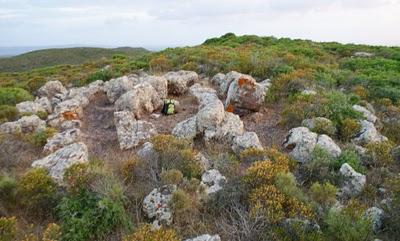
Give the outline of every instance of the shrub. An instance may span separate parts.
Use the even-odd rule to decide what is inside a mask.
[[[32,169],[22,176],[17,185],[17,196],[19,201],[23,206],[31,211],[36,212],[40,214],[46,214],[50,213],[55,205],[57,197],[57,185],[49,175],[47,170],[39,168]]]
[[[283,162],[262,161],[260,162],[254,162],[246,171],[246,173],[244,177],[245,182],[249,185],[254,188],[259,187],[265,185],[270,185],[273,183],[274,179],[278,173],[287,173],[289,170],[288,164]]]
[[[138,167],[139,161],[136,159],[129,159],[125,161],[124,161],[121,166],[120,169],[120,173],[125,183],[129,183],[133,182],[136,178],[135,171]]]
[[[240,160],[243,162],[249,162],[262,161],[267,159],[267,155],[265,150],[257,148],[249,148],[240,152]]]
[[[122,203],[118,201],[114,201],[107,197],[91,192],[83,190],[76,194],[67,196],[62,199],[58,207],[59,211],[59,217],[61,221],[61,231],[63,240],[86,240],[91,239],[93,240],[100,239],[120,229],[125,230],[129,229],[131,225]]]
[[[43,236],[42,240],[45,241],[60,241],[61,239],[62,234],[61,233],[61,227],[58,225],[54,223],[49,223],[51,224],[48,224],[44,232],[43,231]]]
[[[364,214],[364,210],[356,205],[350,204],[340,211],[336,210],[331,210],[328,215],[325,221],[327,226],[326,233],[327,240],[338,241],[349,241],[368,240],[372,240],[373,236],[371,221]]]
[[[176,233],[173,229],[167,229],[163,228],[157,229],[153,229],[151,225],[147,224],[146,224],[144,225],[143,225],[138,229],[133,234],[129,235],[122,240],[127,241],[179,241],[178,235]]]
[[[93,82],[97,80],[101,80],[106,81],[110,80],[112,77],[112,72],[109,70],[103,69],[101,69],[89,75],[86,80],[86,84],[89,83]]]
[[[11,121],[17,118],[18,115],[18,111],[16,107],[15,106],[5,105],[0,105],[0,125],[2,122]]]
[[[356,95],[363,99],[366,99],[368,96],[368,91],[365,89],[366,88],[360,85],[357,85],[352,87],[352,92]]]
[[[305,181],[309,182],[324,181],[328,180],[333,181],[335,177],[334,166],[334,159],[328,152],[321,148],[317,146],[312,153],[311,161],[310,159],[303,167],[304,171],[304,175]]]
[[[15,105],[20,102],[31,100],[33,100],[33,96],[27,91],[23,89],[19,88],[0,88],[0,105]]]
[[[361,161],[358,155],[355,151],[351,150],[344,150],[341,154],[337,159],[335,163],[335,169],[337,170],[341,169],[340,168],[344,163],[348,163],[354,170],[360,173],[365,173],[365,168],[362,166]]]
[[[78,192],[84,189],[88,188],[89,184],[90,184],[94,177],[90,174],[89,169],[89,164],[87,163],[77,163],[70,166],[70,167],[65,170],[63,179],[66,184],[69,192]]]
[[[47,143],[47,139],[51,138],[57,131],[57,130],[53,128],[48,127],[43,130],[40,131],[27,134],[26,133],[25,139],[29,142],[36,146],[41,147],[42,147]]]
[[[2,204],[6,206],[7,206],[11,204],[14,204],[15,200],[16,190],[16,186],[17,184],[14,178],[12,178],[6,175],[0,175],[0,202],[4,203]]]
[[[161,54],[156,57],[152,58],[149,63],[150,69],[153,72],[163,72],[167,71],[171,69],[172,65],[170,61],[165,55]]]
[[[386,207],[384,211],[385,211],[386,217],[384,220],[385,227],[388,229],[389,239],[390,240],[394,240],[398,238],[400,234],[400,177],[398,174],[397,176],[386,180],[386,186],[390,194],[392,201],[391,199],[390,205],[385,205]]]
[[[0,217],[0,241],[11,241],[15,240],[17,232],[17,226],[16,228],[17,222],[17,221],[15,217]]]
[[[185,140],[181,140],[171,135],[158,135],[153,137],[151,141],[153,145],[154,150],[158,152],[160,159],[161,169],[167,169],[165,170],[175,169],[180,170],[184,176],[190,179],[192,177],[200,177],[202,170],[200,164],[196,158],[196,155],[189,143]]]
[[[339,131],[341,139],[345,140],[346,141],[350,140],[353,137],[360,132],[361,128],[361,127],[360,123],[357,120],[353,119],[347,118],[343,120],[339,126]]]
[[[392,154],[392,149],[394,148],[393,144],[389,141],[386,141],[382,142],[372,142],[368,144],[366,146],[368,158],[369,163],[375,166],[380,167],[385,166],[383,167],[389,166],[394,163],[394,160]]]
[[[47,119],[48,115],[48,113],[44,111],[38,111],[36,114],[40,119],[45,120]]]
[[[324,134],[332,136],[333,135],[336,133],[336,129],[332,122],[326,119],[316,118],[314,120],[314,127],[310,130],[319,134]]]
[[[304,194],[298,186],[294,175],[291,173],[278,173],[275,177],[274,184],[277,189],[284,194],[290,197],[292,197],[302,201],[306,201],[306,198]]]
[[[175,169],[170,169],[172,170],[168,170],[162,171],[160,177],[161,177],[161,181],[164,185],[171,184],[177,184],[181,183],[183,179],[183,175],[180,171]]]
[[[336,196],[337,188],[328,182],[325,183],[321,185],[319,182],[314,182],[310,189],[310,195],[312,199],[323,207],[326,208],[332,206],[336,201]]]

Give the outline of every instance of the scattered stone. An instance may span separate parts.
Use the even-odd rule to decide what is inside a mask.
[[[215,169],[210,169],[212,170],[209,170],[204,173],[203,174],[201,178],[201,183],[205,188],[208,195],[215,193],[222,189],[224,184],[226,183],[226,179],[219,171]]]
[[[340,190],[341,194],[347,197],[352,197],[356,196],[361,192],[364,187],[366,183],[366,176],[359,173],[354,170],[349,164],[345,163],[344,163],[339,170],[341,174],[345,179],[344,180],[344,185]]]
[[[214,236],[207,234],[203,234],[205,235],[202,235],[192,239],[187,239],[184,241],[221,241],[221,239],[219,235],[212,235]]]
[[[370,122],[375,123],[377,121],[377,117],[366,108],[362,106],[358,105],[353,105],[353,107],[352,108],[358,112],[362,113],[365,119]]]
[[[318,93],[314,90],[306,89],[304,90],[303,90],[301,94],[304,95],[315,95]]]
[[[61,184],[62,182],[65,170],[75,163],[83,163],[88,162],[88,150],[85,144],[81,142],[77,143],[74,143],[64,147],[49,155],[42,159],[34,161],[32,164],[32,167],[39,167],[48,169],[51,177]]]
[[[168,225],[172,224],[173,218],[171,209],[169,207],[169,202],[171,201],[173,192],[177,191],[175,185],[166,185],[159,188],[154,189],[150,194],[146,196],[143,202],[143,210],[149,219],[154,219],[153,224],[153,228],[158,228],[162,225]]]
[[[138,79],[130,78],[127,76],[121,76],[123,77],[116,78],[109,81],[105,82],[104,87],[104,89],[107,94],[108,98],[111,103],[113,103],[122,95],[126,92],[132,89],[133,89],[136,80]]]
[[[38,93],[39,97],[46,97],[49,99],[51,99],[57,95],[60,96],[67,96],[65,95],[69,92],[67,90],[60,81],[56,80],[54,81],[49,81],[38,90]]]
[[[372,223],[372,226],[374,233],[378,233],[381,229],[383,224],[383,220],[384,212],[382,209],[376,207],[372,207],[368,209],[367,209],[365,213],[366,216],[371,219]]]
[[[65,146],[79,141],[81,136],[81,133],[79,129],[69,129],[63,132],[59,133],[48,139],[46,144],[44,147],[43,151],[48,154],[53,152]]]
[[[26,102],[21,102],[16,105],[16,107],[19,113],[27,113],[36,114],[40,112],[47,112],[45,108],[40,104],[32,101],[24,101]],[[45,96],[44,98],[46,98]]]
[[[146,83],[142,83],[137,85],[131,90],[122,95],[115,103],[115,107],[117,111],[130,111],[134,113],[136,119],[140,119],[146,113],[151,113],[158,109],[159,109],[163,106],[163,102],[157,92],[150,84]]]
[[[371,142],[379,142],[388,141],[387,137],[384,136],[379,133],[375,127],[374,124],[366,120],[361,120],[360,122],[361,126],[361,130],[360,131],[352,141],[357,144],[361,145],[365,145]]]
[[[240,154],[240,152],[249,148],[254,148],[261,149],[263,148],[256,133],[254,132],[244,132],[244,134],[242,135],[237,136],[233,139],[233,143],[231,147],[233,151],[237,154]]]
[[[128,111],[114,112],[114,121],[117,131],[118,138],[121,150],[124,150],[136,147],[145,141],[149,140],[152,136],[157,134],[157,131],[155,127],[152,123],[145,121],[137,121],[135,118],[133,113]]]
[[[174,72],[169,72],[164,75],[168,82],[168,93],[170,94],[181,95],[187,92],[189,87],[195,83],[199,78],[197,73],[192,71],[188,71],[180,70],[182,71]]]

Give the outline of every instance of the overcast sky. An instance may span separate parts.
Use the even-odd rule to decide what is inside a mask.
[[[335,41],[400,46],[400,0],[235,0],[74,0],[0,0],[0,46],[69,45],[136,46],[152,47],[163,46],[179,46],[199,44],[208,38],[222,35],[227,32],[233,32],[237,34],[253,34],[269,36],[309,39],[320,41]]]

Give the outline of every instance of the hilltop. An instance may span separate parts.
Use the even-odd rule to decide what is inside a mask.
[[[27,71],[29,70],[57,65],[75,65],[98,60],[102,58],[106,58],[108,59],[117,54],[121,54],[133,57],[141,56],[150,52],[143,48],[139,48],[123,47],[110,49],[106,48],[76,47],[74,48],[60,48],[48,49],[33,51],[23,54],[11,57],[0,58],[0,72],[10,72]]]

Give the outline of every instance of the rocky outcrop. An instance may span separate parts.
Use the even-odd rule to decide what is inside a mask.
[[[41,97],[46,97],[50,100],[51,100],[55,97],[59,98],[67,95],[68,91],[67,90],[60,81],[56,80],[54,81],[49,81],[38,90],[38,96]]]
[[[344,184],[340,190],[340,192],[341,196],[348,197],[352,197],[356,196],[361,192],[364,187],[366,183],[366,179],[365,175],[363,175],[355,171],[349,164],[345,163],[344,163],[339,170],[341,174],[344,178]]]
[[[36,114],[40,112],[45,113],[47,112],[45,108],[40,104],[33,101],[26,101],[17,104],[16,107],[19,113],[27,113]]]
[[[222,189],[224,184],[226,183],[226,179],[219,171],[215,169],[211,169],[203,173],[202,177],[201,178],[201,185],[203,185],[207,194],[212,194]]]
[[[374,232],[374,233],[378,233],[382,228],[383,224],[384,211],[381,209],[376,207],[372,207],[368,209],[367,209],[365,213],[365,216],[369,218],[371,220],[372,224],[372,228]]]
[[[164,78],[167,79],[168,83],[168,92],[169,94],[180,95],[184,94],[188,91],[189,87],[195,83],[198,79],[199,78],[197,73],[192,71],[188,71],[180,70],[182,71],[173,72],[169,72],[164,75]]]
[[[78,96],[82,96],[86,98],[90,101],[91,101],[96,98],[97,95],[105,92],[104,86],[104,82],[102,80],[98,80],[91,83],[86,86],[81,87],[77,88],[72,88],[70,89],[68,94],[68,98],[81,98]]]
[[[150,84],[156,91],[160,98],[166,98],[168,94],[168,82],[166,78],[162,76],[147,76],[143,78],[141,82]]]
[[[373,53],[363,52],[356,52],[352,55],[355,57],[365,57],[363,58],[373,57],[374,55]]]
[[[57,128],[60,128],[64,121],[68,121],[77,120],[81,119],[83,116],[83,108],[87,106],[89,104],[89,100],[86,97],[82,96],[77,96],[77,98],[69,99],[66,100],[61,102],[54,107],[54,110],[52,114],[48,116],[47,122],[49,126]]]
[[[290,131],[284,143],[284,147],[291,150],[290,155],[299,162],[304,163],[310,160],[313,152],[316,146],[318,146],[324,150],[329,154],[334,157],[338,157],[341,153],[341,149],[329,136],[325,135],[319,135],[311,131],[305,127],[298,127],[290,130]]]
[[[148,83],[143,83],[137,85],[131,90],[122,95],[115,103],[115,107],[117,111],[130,111],[134,113],[135,118],[140,119],[144,113],[151,113],[156,110],[161,108],[163,104],[162,100],[153,86]]]
[[[361,145],[365,145],[371,142],[381,142],[389,140],[385,137],[386,136],[381,135],[375,127],[373,123],[366,120],[361,120],[360,122],[361,126],[361,130],[360,131],[352,141],[357,144]]]
[[[146,196],[143,202],[143,210],[147,217],[153,220],[153,226],[158,229],[162,225],[168,225],[172,224],[173,218],[171,209],[169,207],[169,202],[171,201],[173,192],[177,189],[175,185],[166,185],[155,189]]]
[[[159,154],[154,150],[153,145],[151,142],[145,142],[142,147],[138,150],[137,155],[143,160],[149,162],[154,160],[158,160],[159,158]]]
[[[114,121],[117,131],[118,138],[120,146],[120,149],[124,150],[136,147],[143,142],[149,140],[152,136],[157,134],[157,131],[155,127],[152,123],[145,121],[136,120],[133,113],[128,111],[114,112]]]
[[[36,132],[44,130],[46,127],[46,122],[42,120],[37,116],[36,115],[32,115],[30,116],[24,116],[19,119],[19,120],[12,122],[7,122],[0,125],[0,133],[7,134],[25,133]]]
[[[47,169],[49,171],[49,175],[59,183],[62,183],[63,178],[65,170],[75,163],[83,163],[88,162],[88,149],[84,143],[78,142],[79,143],[74,143],[66,146],[49,155],[42,159],[34,161],[32,164],[32,167],[38,167]]]
[[[261,149],[263,148],[256,133],[252,132],[246,132],[242,135],[239,135],[234,137],[233,142],[231,148],[235,153],[240,154],[240,152],[246,149],[251,148]]]
[[[197,128],[196,116],[189,118],[179,123],[174,127],[171,134],[179,138],[185,139],[189,139],[191,140],[195,138],[198,133]]]
[[[51,103],[49,99],[47,97],[43,97],[39,98],[37,97],[35,101],[35,103],[36,103],[42,106],[42,107],[46,112],[50,114],[51,113],[52,113],[53,108]]]
[[[221,239],[219,235],[215,235],[206,234],[199,236],[195,238],[189,239],[184,240],[186,241],[221,241]]]
[[[138,80],[134,78],[130,78],[127,76],[123,76],[118,78],[112,79],[109,81],[105,82],[104,87],[104,89],[107,95],[110,102],[113,103],[122,95],[126,92],[132,89]]]
[[[79,129],[73,128],[75,129],[69,129],[63,132],[59,133],[48,139],[46,144],[43,149],[44,153],[51,153],[65,146],[79,141],[81,137],[81,133]]]
[[[364,118],[368,121],[374,123],[377,121],[377,117],[370,111],[366,108],[362,106],[358,105],[353,105],[352,108],[356,111],[362,113]]]
[[[204,133],[204,138],[207,142],[213,140],[219,141],[225,143],[231,143],[236,136],[240,136],[244,134],[244,125],[239,116],[232,113],[226,112],[225,113],[225,117],[216,130],[206,130]]]

